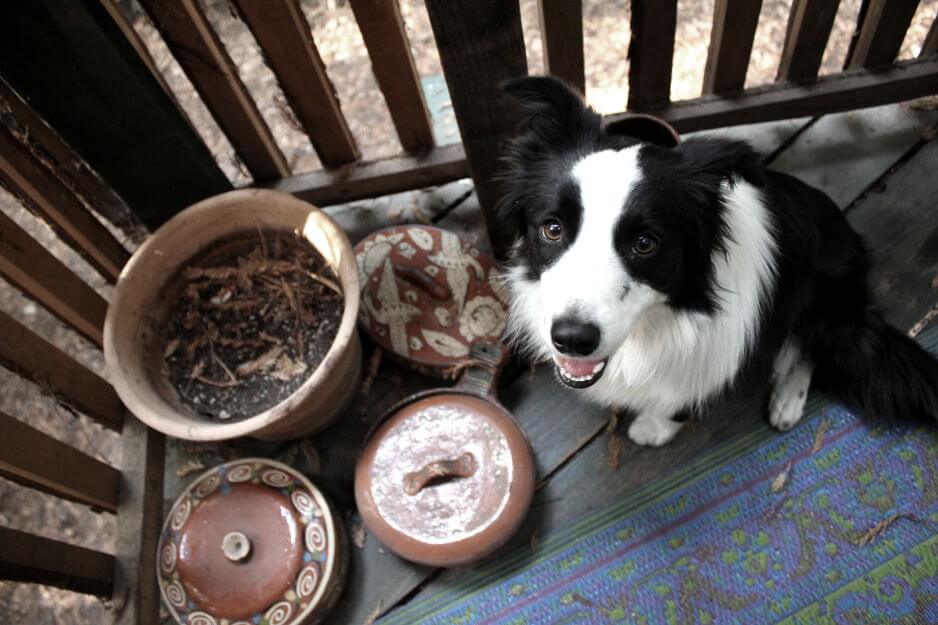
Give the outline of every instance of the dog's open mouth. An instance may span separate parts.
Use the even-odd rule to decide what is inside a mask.
[[[589,360],[577,359],[555,356],[554,360],[558,376],[563,383],[572,388],[580,389],[588,387],[594,384],[602,377],[607,360]]]

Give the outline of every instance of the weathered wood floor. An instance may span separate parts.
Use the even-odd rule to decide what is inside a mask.
[[[882,107],[834,115],[727,129],[721,133],[748,140],[768,156],[773,168],[797,175],[829,193],[865,237],[874,258],[874,293],[892,323],[907,330],[938,303],[938,141],[932,141],[938,129],[938,101]],[[530,438],[537,457],[540,485],[534,506],[512,545],[528,544],[533,534],[543,537],[690,462],[696,455],[741,434],[773,435],[762,412],[764,389],[744,389],[706,420],[685,428],[671,444],[661,449],[638,448],[625,438],[626,422],[607,432],[610,413],[583,403],[556,384],[546,367],[506,380],[500,396]],[[362,528],[354,509],[351,487],[353,463],[366,432],[382,412],[399,399],[416,390],[438,386],[439,382],[413,374],[385,360],[369,397],[360,397],[336,426],[315,438],[279,446],[242,440],[221,446],[191,446],[175,441],[169,444],[166,495],[167,507],[192,476],[179,478],[178,467],[197,458],[206,465],[248,454],[269,455],[289,463],[310,476],[332,498],[353,539],[351,566],[346,590],[330,622],[343,625],[365,623],[417,597],[444,589],[467,571],[460,569],[442,571],[414,565],[396,558]],[[479,241],[484,236],[477,202],[468,183],[452,183],[432,194],[402,195],[330,210],[356,240],[384,224],[429,220]],[[618,468],[610,460],[610,440],[621,440]]]

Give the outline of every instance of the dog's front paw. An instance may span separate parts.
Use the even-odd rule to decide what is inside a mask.
[[[651,446],[661,446],[671,441],[683,425],[668,418],[657,418],[645,416],[638,416],[631,424],[628,430],[628,437],[638,445]]]
[[[796,425],[802,418],[811,378],[811,368],[803,363],[794,367],[788,376],[776,384],[772,391],[769,402],[769,418],[772,426],[782,431],[787,431]]]

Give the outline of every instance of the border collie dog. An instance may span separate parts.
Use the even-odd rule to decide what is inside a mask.
[[[715,139],[692,139],[671,148],[604,131],[600,117],[561,81],[541,76],[509,80],[502,88],[522,104],[526,120],[521,134],[508,145],[496,220],[516,241],[504,261],[503,273],[510,299],[509,333],[514,344],[537,360],[552,361],[560,380],[589,399],[635,414],[627,434],[637,444],[663,445],[673,438],[687,417],[702,414],[707,405],[744,380],[771,379],[768,417],[774,427],[786,431],[800,420],[812,379],[868,414],[887,417],[938,417],[938,361],[886,322],[869,301],[865,246],[829,197],[794,178],[764,169],[761,158],[746,143]]]

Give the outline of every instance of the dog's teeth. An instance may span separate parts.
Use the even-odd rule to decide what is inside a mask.
[[[606,362],[602,361],[601,361],[593,368],[592,375],[596,375],[597,374],[604,368]]]

